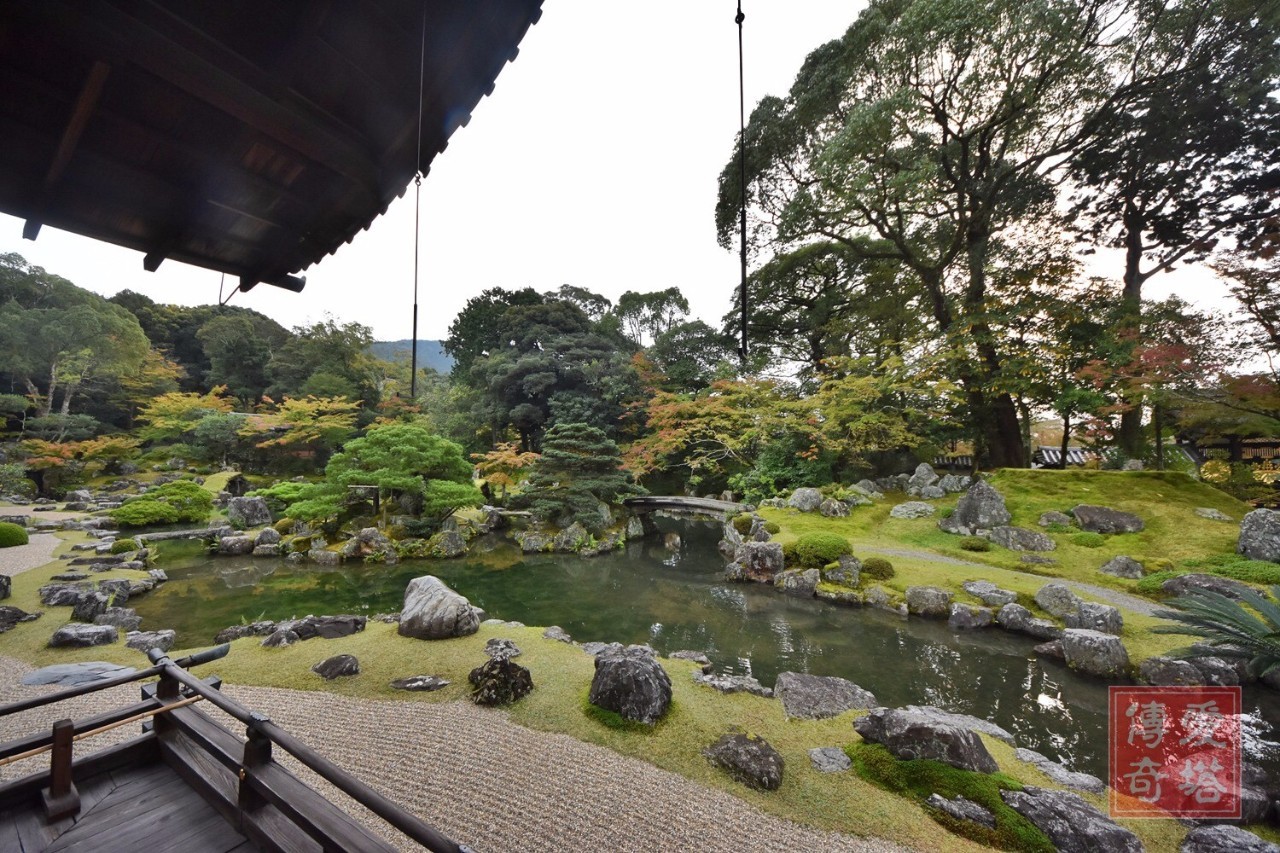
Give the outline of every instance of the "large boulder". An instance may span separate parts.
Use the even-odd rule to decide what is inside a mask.
[[[988,773],[998,771],[998,766],[976,733],[951,723],[931,718],[925,714],[899,709],[877,708],[854,722],[854,728],[865,740],[882,744],[894,755],[903,760],[924,759],[936,760],[960,769]]]
[[[1139,680],[1144,683],[1157,686],[1197,686],[1206,684],[1204,676],[1198,668],[1189,661],[1160,656],[1153,656],[1141,662],[1139,669]]]
[[[1007,630],[1027,635],[1042,640],[1053,640],[1059,638],[1062,634],[1062,629],[1049,620],[1035,618],[1030,610],[1016,603],[1009,603],[1000,608],[996,616],[996,621]]]
[[[1179,848],[1179,853],[1280,853],[1280,845],[1266,841],[1240,827],[1222,824],[1197,827],[1188,832]]]
[[[1197,591],[1208,591],[1215,592],[1230,598],[1241,600],[1243,593],[1250,591],[1249,586],[1241,582],[1220,576],[1198,573],[1172,577],[1161,584],[1162,591],[1172,596],[1180,596]]]
[[[1098,571],[1102,573],[1125,579],[1141,579],[1144,574],[1144,564],[1128,556],[1119,555],[1114,557],[1101,566]]]
[[[171,629],[162,629],[164,630],[148,631],[144,632],[135,630],[129,631],[126,635],[126,647],[146,653],[152,648],[158,648],[167,653],[173,647],[177,633]]]
[[[945,474],[938,482],[936,486],[941,489],[947,494],[958,493],[966,491],[972,483],[972,478],[967,475]]]
[[[624,649],[602,653],[595,658],[595,672],[588,697],[591,704],[616,713],[626,720],[653,725],[664,716],[671,702],[672,690],[670,678],[649,647],[632,645]]]
[[[941,588],[928,586],[911,586],[906,589],[905,597],[908,613],[929,618],[944,618],[948,616],[953,594]]]
[[[711,763],[727,771],[736,780],[758,790],[776,790],[780,787],[785,766],[783,758],[767,741],[755,736],[740,734],[726,734],[702,752]]]
[[[1063,853],[1096,853],[1101,850],[1110,853],[1143,853],[1144,848],[1136,835],[1114,822],[1076,793],[1027,786],[1021,791],[1002,790],[1000,794],[1005,803],[1021,814],[1048,836],[1056,848]]]
[[[227,501],[226,512],[230,524],[237,529],[244,529],[264,526],[272,523],[271,513],[264,498],[260,497],[234,497]]]
[[[115,643],[118,638],[118,631],[116,627],[111,625],[92,625],[80,623],[69,623],[56,630],[48,643],[49,647],[70,647],[77,648],[97,646]]]
[[[821,580],[827,583],[837,584],[848,587],[855,587],[859,584],[862,565],[859,559],[850,555],[841,555],[838,559],[835,567],[829,567],[821,570]]]
[[[277,630],[289,630],[295,632],[302,641],[314,638],[334,639],[348,636],[366,629],[367,617],[360,615],[343,615],[321,616],[309,615],[301,619],[283,621],[278,624]]]
[[[921,462],[916,468],[908,480],[906,486],[907,495],[919,496],[924,488],[935,485],[939,480],[939,476],[930,464]]]
[[[815,488],[803,487],[795,490],[787,501],[787,505],[802,512],[813,512],[818,510],[822,503],[823,497],[820,491]]]
[[[963,497],[961,497],[951,515],[940,520],[939,527],[945,532],[962,535],[971,535],[1008,524],[1011,519],[1003,497],[997,490],[984,480],[979,479],[972,483]]]
[[[866,709],[876,707],[878,703],[874,694],[843,678],[820,676],[791,672],[779,673],[773,692],[782,702],[786,717],[805,719],[826,719],[852,709]]]
[[[92,623],[108,609],[110,598],[107,593],[100,591],[86,592],[74,606],[71,617],[74,621]]]
[[[774,585],[784,591],[804,595],[813,595],[820,580],[820,569],[789,569],[778,573],[774,578]]]
[[[220,537],[218,541],[217,554],[227,556],[251,555],[255,547],[253,537],[242,535]]]
[[[412,579],[406,588],[398,630],[400,635],[421,639],[442,639],[473,634],[478,630],[480,621],[479,614],[467,599],[447,587],[440,579],[429,575]]]
[[[890,517],[898,519],[915,519],[927,517],[933,515],[937,510],[934,505],[921,501],[909,501],[894,506],[889,512]]]
[[[1049,537],[1042,533],[1019,527],[1004,525],[999,525],[982,534],[986,539],[1011,551],[1024,552],[1040,552],[1051,551],[1056,548],[1056,543]]]
[[[1072,508],[1071,513],[1082,530],[1103,534],[1117,534],[1141,532],[1145,527],[1144,522],[1136,515],[1101,506],[1081,504]]]
[[[1264,509],[1257,509],[1246,514],[1241,523],[1237,552],[1251,559],[1275,562],[1280,562],[1280,511]]]
[[[760,542],[750,541],[738,544],[734,554],[734,563],[740,566],[744,579],[772,584],[775,576],[784,569],[784,558],[781,544],[774,542]]]
[[[1071,669],[1084,674],[1104,678],[1122,678],[1129,674],[1130,663],[1126,648],[1119,637],[1094,630],[1069,628],[1063,632],[1062,641],[1066,663]]]
[[[850,508],[847,503],[831,498],[823,500],[819,508],[819,513],[825,517],[835,518],[846,517],[850,516]]]
[[[360,670],[357,658],[349,654],[341,654],[326,659],[316,664],[311,668],[313,672],[326,680],[333,680],[340,677],[347,677],[359,674]]]
[[[1067,628],[1081,628],[1094,630],[1114,635],[1120,635],[1123,627],[1123,616],[1116,607],[1099,603],[1089,602],[1081,602],[1077,613],[1065,616],[1065,624]]]
[[[107,607],[104,611],[96,616],[93,621],[96,624],[112,625],[125,632],[136,632],[139,628],[142,619],[133,608],[121,607]]]
[[[985,604],[994,607],[1000,607],[1017,601],[1017,593],[1000,588],[995,583],[986,580],[964,581],[962,587],[964,591],[977,598]]]
[[[1077,613],[1082,600],[1064,584],[1055,582],[1047,584],[1035,593],[1035,601],[1038,606],[1055,617],[1063,618]]]
[[[989,627],[994,622],[995,614],[991,608],[958,603],[952,603],[948,616],[948,626],[954,630],[971,630]]]
[[[511,704],[531,692],[533,685],[530,671],[509,659],[502,657],[491,659],[481,666],[472,670],[468,677],[472,687],[472,700],[475,704],[485,706],[494,706]]]

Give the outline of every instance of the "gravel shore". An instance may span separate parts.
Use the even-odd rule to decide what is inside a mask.
[[[363,700],[315,692],[227,685],[227,696],[266,714],[338,764],[449,835],[479,851],[569,851],[621,853],[686,850],[725,853],[780,850],[885,853],[907,849],[888,842],[809,829],[769,815],[725,792],[708,788],[648,764],[569,737],[530,730],[510,723],[502,712],[458,702],[440,704]],[[0,655],[0,703],[50,690],[19,684],[29,665]],[[82,716],[96,706],[105,708],[137,700],[136,684],[78,699],[58,715]],[[419,849],[373,821],[326,786],[307,780],[403,849]],[[48,711],[24,715],[24,726],[48,724]],[[14,721],[0,719],[0,740],[16,736]],[[134,729],[93,739],[97,748]]]
[[[12,576],[48,563],[53,559],[54,551],[62,540],[54,534],[42,533],[30,534],[28,544],[4,548],[0,548],[0,575]]]

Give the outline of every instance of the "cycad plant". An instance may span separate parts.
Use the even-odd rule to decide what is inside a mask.
[[[1204,638],[1201,643],[1171,651],[1169,655],[1183,658],[1213,656],[1227,658],[1246,659],[1249,672],[1260,678],[1280,667],[1280,586],[1271,586],[1271,598],[1255,590],[1241,590],[1238,601],[1214,591],[1198,590],[1172,600],[1170,604],[1179,609],[1155,611],[1156,616],[1174,621],[1177,625],[1161,625],[1152,629],[1157,633],[1190,635]]]

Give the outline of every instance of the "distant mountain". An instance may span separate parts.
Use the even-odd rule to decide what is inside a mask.
[[[454,363],[452,358],[444,352],[441,340],[418,340],[417,345],[417,360],[419,368],[429,367],[443,374],[448,374],[452,369]],[[382,341],[373,343],[369,349],[370,354],[385,360],[393,360],[402,355],[407,358],[411,349],[411,340],[406,339],[394,341]]]

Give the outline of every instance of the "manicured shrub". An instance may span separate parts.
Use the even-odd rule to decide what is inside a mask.
[[[944,519],[949,518],[954,514],[955,508],[953,507],[946,507],[941,510],[938,514],[940,518]]]
[[[732,523],[735,530],[740,534],[745,536],[749,533],[752,527],[754,518],[751,513],[741,513],[733,518]]]
[[[992,549],[992,545],[988,540],[978,536],[965,536],[960,540],[959,547],[963,550],[973,552],[987,552]]]
[[[1098,548],[1103,546],[1106,542],[1106,537],[1102,534],[1091,532],[1081,532],[1075,534],[1070,537],[1070,542],[1077,546],[1087,548]]]
[[[890,561],[880,557],[871,557],[862,561],[861,577],[876,580],[888,580],[894,577],[896,573]]]
[[[17,524],[6,522],[0,522],[0,548],[24,545],[28,544],[29,538],[25,528]]]
[[[1073,532],[1075,528],[1069,525],[1061,523],[1053,523],[1047,526],[1046,531],[1049,533],[1068,533]]]
[[[780,525],[772,521],[766,521],[763,526],[764,530],[771,535],[777,535],[780,531]]]
[[[129,501],[109,513],[122,527],[143,527],[162,524],[172,524],[179,521],[179,511],[165,502],[138,498]]]
[[[118,539],[112,543],[110,554],[118,554],[125,553],[137,550],[138,546],[135,540],[131,538]]]
[[[207,520],[213,506],[213,497],[211,493],[193,482],[185,480],[181,480],[165,484],[147,493],[144,497],[166,503],[178,512],[178,521],[202,522]]]
[[[805,568],[819,568],[826,564],[837,560],[842,555],[852,553],[848,541],[843,537],[836,534],[820,532],[802,534],[797,540],[794,549],[796,567]]]
[[[293,529],[296,522],[293,518],[288,517],[284,517],[275,522],[273,526],[276,531],[283,535],[287,535],[293,532]]]

